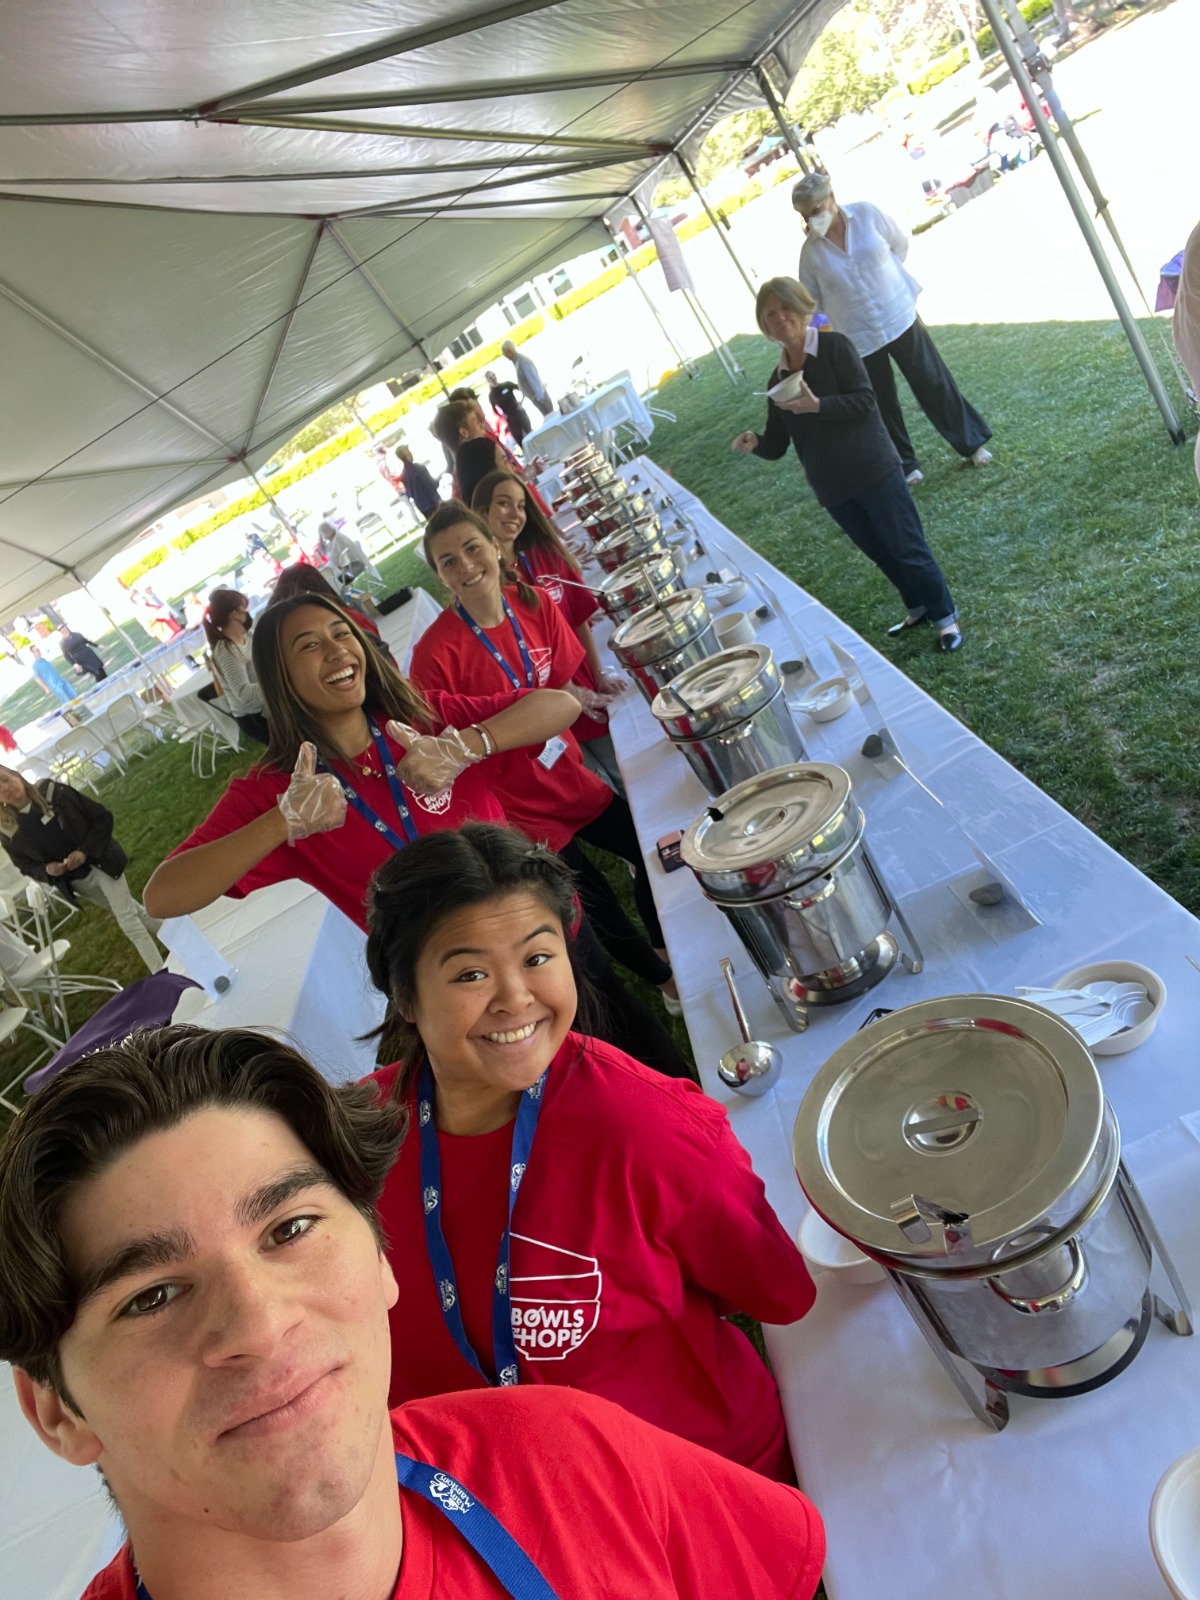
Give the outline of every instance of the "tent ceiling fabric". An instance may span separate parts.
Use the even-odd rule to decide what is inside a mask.
[[[6,0],[0,80],[0,333],[10,380],[0,401],[0,616],[69,588],[171,507],[267,461],[306,420],[375,377],[422,363],[497,298],[538,271],[608,240],[602,221],[689,132],[699,138],[724,107],[761,102],[750,68],[773,48],[786,84],[838,0],[509,0],[244,0],[235,8],[194,0]]]

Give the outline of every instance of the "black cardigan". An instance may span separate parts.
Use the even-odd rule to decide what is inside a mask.
[[[70,896],[72,883],[96,867],[112,878],[120,877],[128,861],[127,855],[113,837],[114,817],[103,805],[64,784],[45,779],[35,786],[52,808],[49,821],[36,806],[18,814],[17,831],[13,836],[0,835],[0,843],[20,871],[26,876],[61,888]],[[74,850],[83,851],[87,865],[52,879],[46,871],[47,864],[64,860]]]
[[[803,414],[785,412],[769,399],[767,424],[753,453],[768,460],[781,459],[791,441],[819,504],[829,507],[855,498],[859,492],[872,487],[901,466],[898,455],[885,428],[867,370],[850,340],[844,334],[820,329],[817,353],[805,359],[802,373],[809,388],[821,401],[819,412]],[[788,374],[781,365],[771,376],[769,388]]]

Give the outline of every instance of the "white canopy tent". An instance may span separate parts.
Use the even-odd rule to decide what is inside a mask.
[[[7,378],[0,401],[0,617],[92,576],[117,549],[174,505],[263,464],[313,415],[381,374],[412,368],[515,284],[608,237],[601,220],[675,149],[693,150],[719,114],[763,99],[755,69],[765,66],[785,86],[840,0],[523,0],[491,6],[470,0],[247,0],[233,8],[198,0],[5,0],[0,95],[0,332]]]

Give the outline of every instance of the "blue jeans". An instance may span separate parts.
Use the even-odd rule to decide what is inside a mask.
[[[946,626],[957,618],[957,611],[944,576],[927,543],[918,511],[899,465],[886,477],[849,500],[825,508],[857,547],[878,567],[899,593],[910,614],[928,616],[937,627]]]

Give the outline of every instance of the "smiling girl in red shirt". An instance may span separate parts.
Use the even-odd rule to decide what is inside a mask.
[[[816,1294],[802,1257],[777,1220],[722,1108],[691,1084],[667,1081],[619,1050],[572,1030],[577,1002],[570,934],[573,899],[569,875],[558,859],[512,830],[471,824],[456,834],[427,838],[380,869],[370,891],[368,966],[389,1004],[381,1051],[401,1058],[375,1080],[411,1113],[410,1129],[379,1201],[390,1263],[406,1294],[392,1314],[392,1404],[452,1390],[498,1384],[565,1384],[616,1401],[638,1416],[774,1478],[794,1482],[777,1387],[745,1335],[726,1318],[734,1308],[771,1323],[789,1323],[806,1314]]]
[[[522,480],[512,471],[498,470],[490,473],[476,486],[471,508],[484,519],[500,547],[504,571],[521,577],[553,600],[583,648],[585,661],[575,681],[606,698],[619,694],[628,686],[626,679],[605,670],[592,632],[591,620],[600,609],[594,590],[585,584],[580,566]],[[604,725],[605,732],[591,733],[591,721],[574,729],[587,763],[619,794],[625,794],[611,737],[607,730],[607,715],[598,713],[594,723]]]
[[[679,1004],[645,864],[627,802],[585,767],[573,735],[588,722],[586,711],[591,692],[575,682],[584,663],[583,648],[552,601],[524,583],[505,586],[500,546],[482,518],[455,501],[435,511],[425,529],[423,553],[453,599],[417,642],[410,665],[414,682],[427,691],[450,690],[479,694],[520,687],[564,688],[581,698],[586,713],[560,741],[539,756],[527,750],[497,769],[494,781],[508,820],[563,855],[580,881],[581,898],[607,951],[631,971],[660,988],[672,1008]],[[633,865],[635,902],[650,943],[637,934],[604,876],[575,844],[577,836]],[[529,769],[531,761],[551,782],[536,782]]]

